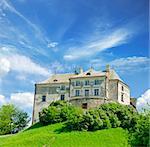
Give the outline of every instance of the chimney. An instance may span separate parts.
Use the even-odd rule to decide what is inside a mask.
[[[108,63],[106,66],[106,71],[109,72],[110,70],[110,65]]]
[[[82,74],[83,72],[83,70],[80,66],[79,70],[79,74]]]
[[[94,70],[95,69],[91,66],[89,69],[89,72],[93,72]]]

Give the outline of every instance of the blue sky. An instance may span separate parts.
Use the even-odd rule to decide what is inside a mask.
[[[103,70],[106,64],[110,64],[112,68],[114,68],[121,77],[131,88],[131,96],[137,98],[142,94],[149,89],[148,80],[149,62],[150,62],[148,46],[148,0],[96,0],[64,0],[66,1],[58,0],[1,0],[0,3],[0,93],[1,103],[10,101],[14,102],[20,106],[25,107],[26,110],[30,110],[33,102],[30,98],[33,97],[34,89],[34,83],[45,79],[55,72],[58,73],[73,72],[76,67],[83,67],[85,71],[91,66],[98,70]]]

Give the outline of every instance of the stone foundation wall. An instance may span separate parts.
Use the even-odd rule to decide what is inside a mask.
[[[87,103],[87,109],[98,107],[100,105],[104,103],[104,98],[96,98],[98,99],[92,98],[85,98],[81,99],[74,99],[70,100],[70,104],[71,103],[76,106],[79,107],[83,108],[82,107],[82,103],[83,104]]]

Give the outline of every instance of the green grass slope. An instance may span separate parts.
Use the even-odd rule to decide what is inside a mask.
[[[120,128],[116,128],[101,130],[93,132],[81,132],[77,131],[67,132],[61,132],[61,130],[63,126],[64,125],[60,123],[58,124],[50,125],[48,126],[40,127],[36,125],[25,131],[12,136],[4,137],[0,137],[0,146],[5,147],[124,147],[129,146],[127,142],[127,136],[126,132],[122,129]]]

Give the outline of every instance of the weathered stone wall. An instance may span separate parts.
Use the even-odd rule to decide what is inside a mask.
[[[118,101],[118,81],[116,80],[109,80],[108,87],[108,98],[115,101]]]
[[[74,105],[78,107],[81,107],[82,109],[82,104],[85,103],[87,103],[87,107],[88,109],[92,108],[97,107],[104,103],[104,99],[102,98],[96,98],[98,99],[90,98],[85,98],[81,99],[73,99],[69,101]]]
[[[37,122],[39,119],[39,112],[43,110],[41,109],[48,107],[51,102],[55,101],[60,100],[61,95],[65,95],[65,100],[68,100],[69,98],[69,84],[65,83],[67,84],[52,84],[54,85],[50,84],[38,84],[36,85],[35,96],[34,108],[33,117],[34,115],[33,120],[33,122]],[[46,96],[46,101],[44,102],[42,102],[42,96]],[[61,86],[65,86],[65,90],[61,90]]]

